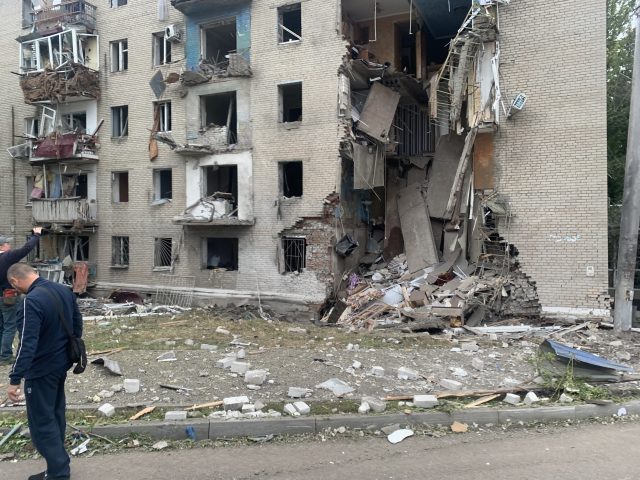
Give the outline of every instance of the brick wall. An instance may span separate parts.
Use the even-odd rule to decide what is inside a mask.
[[[506,106],[520,92],[526,92],[528,99],[525,110],[508,120],[502,119],[496,142],[498,190],[508,198],[515,216],[508,232],[503,229],[502,235],[518,248],[521,267],[536,283],[543,308],[558,311],[589,310],[604,307],[598,297],[607,290],[607,200],[606,153],[605,0],[579,1],[540,0],[536,2],[516,2],[500,7],[501,87]],[[595,268],[595,277],[586,275],[588,265]]]

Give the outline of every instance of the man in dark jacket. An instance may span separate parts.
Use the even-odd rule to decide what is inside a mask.
[[[60,321],[66,321],[75,336],[80,338],[82,334],[82,318],[74,296],[70,289],[63,285],[40,278],[33,268],[24,263],[17,263],[9,268],[7,275],[12,286],[21,293],[28,294],[23,298],[18,320],[21,327],[21,343],[12,369],[9,375],[10,383],[8,390],[9,399],[13,402],[21,400],[20,385],[24,378],[24,391],[27,407],[27,413],[32,443],[48,464],[46,472],[31,476],[28,480],[65,480],[70,478],[70,460],[64,446],[66,425],[64,385],[67,371],[72,365],[67,352],[69,337]]]
[[[7,271],[12,265],[17,263],[34,249],[38,244],[42,229],[40,226],[33,229],[33,236],[30,237],[23,247],[18,249],[12,250],[11,243],[14,239],[10,237],[0,236],[0,298],[0,331],[0,365],[8,365],[12,363],[13,349],[13,343],[16,332],[16,311],[15,296],[9,296],[9,292],[4,293],[11,288],[7,278]]]

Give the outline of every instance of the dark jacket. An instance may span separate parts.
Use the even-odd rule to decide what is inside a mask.
[[[10,250],[0,254],[0,293],[6,289],[12,288],[7,279],[7,270],[14,264],[20,262],[20,260],[29,254],[38,244],[40,235],[34,233],[21,248]]]
[[[9,376],[11,385],[19,385],[22,379],[34,379],[42,377],[54,372],[67,371],[72,365],[68,356],[67,347],[69,340],[68,336],[60,322],[58,305],[63,309],[63,316],[76,337],[80,338],[82,334],[82,318],[72,291],[68,287],[38,277],[32,284],[18,309],[17,319],[21,336],[21,343],[12,369]],[[47,289],[60,300],[57,304],[44,289]]]

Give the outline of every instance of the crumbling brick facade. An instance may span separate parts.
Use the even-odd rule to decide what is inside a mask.
[[[353,168],[345,170],[339,146],[349,134],[351,119],[340,104],[342,66],[347,58],[341,2],[301,1],[301,41],[279,42],[278,13],[290,0],[251,1],[179,0],[173,4],[190,4],[183,11],[170,7],[164,20],[158,20],[157,2],[147,0],[112,9],[105,0],[97,3],[96,28],[99,36],[101,96],[96,102],[96,120],[104,119],[100,136],[99,160],[93,164],[99,226],[90,234],[89,261],[95,265],[98,291],[124,287],[152,293],[167,273],[195,277],[195,296],[202,302],[247,302],[260,298],[273,304],[290,302],[298,307],[322,304],[358,259],[337,257],[333,246],[346,231],[361,243],[357,254],[362,257],[368,234],[363,219],[387,214],[372,194],[343,195],[345,180],[353,184]],[[605,0],[553,2],[499,4],[501,89],[505,106],[521,91],[529,96],[525,110],[509,119],[501,117],[495,136],[495,189],[509,201],[514,220],[501,236],[518,248],[521,269],[535,284],[544,310],[563,313],[602,313],[607,282],[605,79]],[[155,72],[184,79],[185,71],[196,72],[200,59],[200,28],[231,17],[236,19],[239,55],[250,64],[239,77],[224,75],[193,86],[181,81],[166,82],[164,94],[157,98],[148,84]],[[33,224],[26,179],[34,171],[27,161],[11,159],[6,153],[0,165],[0,233],[15,232],[19,240]],[[206,169],[237,166],[237,215],[207,224],[176,221],[195,200],[205,195]],[[18,60],[8,53],[0,58],[3,114],[0,119],[2,151],[20,142],[9,134],[21,135],[24,119],[38,114],[35,106],[25,104],[15,72]],[[235,91],[236,137],[223,152],[207,150],[201,109],[204,96]],[[171,101],[172,139],[179,148],[159,142],[157,160],[149,160],[149,148],[156,101]],[[2,51],[15,52],[15,39],[29,30],[22,30],[22,1],[0,4]],[[282,272],[282,237],[289,235],[306,237],[306,266],[301,272]],[[237,239],[237,269],[212,269],[206,239]],[[153,66],[155,35],[170,25],[175,25],[183,34],[182,42],[172,43],[172,63]],[[285,199],[280,188],[281,162],[303,162],[303,194]],[[281,122],[281,86],[302,83],[301,121]],[[172,269],[155,268],[154,239],[171,237],[174,248]],[[152,205],[156,199],[155,170],[171,169],[171,201]],[[112,137],[112,107],[128,105],[128,136],[121,138]],[[127,268],[113,268],[113,236],[129,238],[129,262]],[[128,41],[128,69],[114,72],[111,43],[123,39]],[[399,14],[380,20],[380,40],[395,37],[381,30],[408,21],[408,6],[398,1]],[[128,172],[129,201],[114,202],[114,177],[116,172]],[[413,75],[423,80],[419,88],[426,89],[435,67],[422,61]],[[429,49],[425,30],[417,31],[417,57]],[[377,46],[372,41],[370,53],[383,57],[396,54],[389,45]],[[401,171],[403,185],[426,178],[406,176],[406,165],[394,163],[393,172]],[[326,199],[333,192],[340,192],[338,203],[327,209]],[[360,22],[369,27],[368,38],[373,36],[372,17]],[[205,13],[198,13],[197,4],[208,4]],[[442,133],[448,128],[439,123],[433,130]],[[444,51],[446,42],[437,41],[438,47]]]

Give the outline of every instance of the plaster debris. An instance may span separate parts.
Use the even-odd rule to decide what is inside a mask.
[[[332,378],[324,382],[315,386],[315,388],[330,390],[336,397],[341,397],[345,395],[354,391],[354,389],[345,382],[336,378]]]
[[[114,406],[108,403],[104,404],[98,408],[98,412],[104,416],[107,417],[112,417],[115,413],[116,411]]]
[[[414,435],[413,431],[409,429],[399,429],[388,435],[388,441],[393,444],[397,444],[397,443],[401,442],[407,438]]]
[[[516,405],[520,403],[521,402],[521,398],[519,395],[511,393],[507,393],[504,399],[503,400],[504,402],[512,405]]]
[[[140,390],[140,380],[136,379],[124,379],[124,384],[123,382],[124,389],[126,393],[138,393]]]
[[[157,361],[160,362],[170,362],[177,361],[177,359],[176,355],[174,351],[172,351],[164,353],[157,357]]]
[[[454,380],[448,379],[442,379],[439,381],[439,385],[443,387],[444,389],[449,390],[461,390],[463,385],[462,383]]]
[[[287,395],[290,398],[304,398],[310,396],[313,392],[313,390],[305,388],[297,387],[289,387]]]

